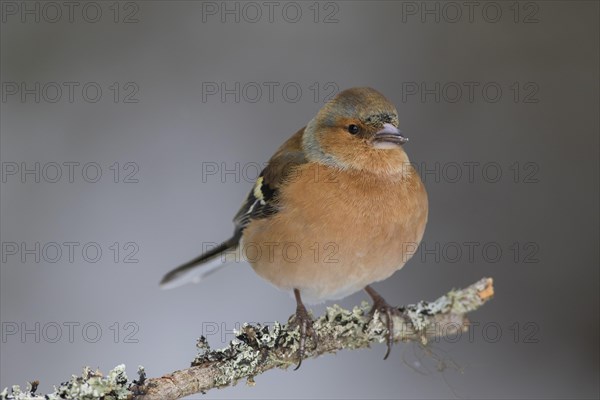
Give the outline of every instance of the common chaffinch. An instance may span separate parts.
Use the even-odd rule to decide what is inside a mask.
[[[294,293],[297,305],[294,323],[300,328],[299,367],[304,353],[307,332],[317,341],[310,317],[302,299],[312,302],[339,299],[364,289],[373,300],[371,319],[377,310],[385,318],[388,330],[386,359],[392,344],[392,314],[399,310],[391,306],[369,285],[387,278],[403,266],[415,251],[423,236],[428,214],[428,200],[425,188],[419,176],[411,165],[403,146],[408,140],[398,128],[398,116],[395,107],[378,91],[367,87],[344,90],[323,106],[312,120],[284,143],[270,159],[234,219],[235,227],[233,236],[222,244],[168,273],[160,284],[165,289],[203,277],[226,264],[232,253],[239,252],[252,266],[256,273],[280,289]]]

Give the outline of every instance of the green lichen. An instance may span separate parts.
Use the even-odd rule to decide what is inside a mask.
[[[49,395],[49,399],[53,400],[66,399],[71,399],[92,400],[96,399],[109,400],[126,400],[130,394],[128,387],[128,379],[125,370],[125,365],[121,364],[110,371],[106,377],[99,371],[93,371],[88,367],[84,368],[84,371],[81,377],[73,376],[70,381],[62,384],[53,393]]]
[[[452,309],[452,312],[456,314],[465,314],[478,308],[483,302],[481,298],[478,294],[484,292],[491,284],[491,279],[483,279],[463,290],[453,290],[445,296],[450,304]]]
[[[215,386],[224,386],[234,383],[243,378],[249,377],[248,383],[254,385],[252,377],[262,370],[273,366],[286,367],[297,363],[296,356],[300,340],[299,326],[292,328],[293,316],[284,327],[276,321],[272,326],[252,325],[244,324],[240,332],[236,332],[236,338],[225,349],[210,351],[208,344],[204,342],[198,347],[202,350],[191,365],[202,365],[203,363],[217,361],[216,366],[218,372],[215,382]],[[365,337],[364,333],[366,320],[365,316],[368,304],[364,303],[359,307],[355,307],[351,310],[346,310],[337,305],[328,308],[325,314],[314,322],[313,327],[321,339],[326,337],[335,341],[339,339],[349,348],[364,347],[371,339]],[[370,328],[380,340],[384,341],[385,326],[379,322],[375,322]],[[309,335],[305,351],[305,357],[310,357],[316,349]],[[348,338],[358,338],[350,342]]]
[[[27,389],[23,392],[19,385],[12,385],[10,394],[7,387],[0,394],[0,399],[5,400],[42,400],[46,398],[40,395],[36,395],[35,393],[40,382],[36,380],[37,381],[27,382]]]
[[[300,335],[298,326],[291,328],[292,317],[285,326],[276,322],[271,326],[244,324],[234,340],[225,349],[211,350],[205,336],[198,339],[197,347],[199,351],[191,366],[198,366],[207,363],[214,363],[217,373],[214,382],[215,386],[226,386],[248,377],[248,384],[254,384],[252,377],[262,370],[274,366],[285,367],[296,363],[295,355],[299,347]],[[330,344],[329,348],[318,348],[319,352],[335,351],[344,348],[352,349],[366,347],[371,342],[378,342],[382,343],[386,341],[387,327],[379,312],[375,311],[374,317],[370,319],[368,313],[371,306],[365,302],[348,311],[336,304],[327,308],[325,314],[313,322],[313,327],[317,333],[322,347],[324,341]],[[412,323],[407,325],[402,317],[394,317],[396,330],[401,332],[400,337],[406,337],[415,334],[415,330],[427,328],[428,317],[447,306],[441,302],[426,303],[421,302],[405,308],[405,315],[409,317]],[[305,357],[311,357],[316,349],[309,335],[305,352]]]
[[[121,364],[110,371],[106,377],[98,370],[94,371],[87,367],[85,367],[81,376],[77,376],[73,375],[69,381],[62,384],[55,388],[54,392],[45,396],[39,395],[35,395],[35,388],[37,388],[37,383],[33,386],[30,382],[26,391],[22,391],[18,385],[12,387],[11,394],[6,387],[0,394],[0,400],[61,400],[65,399],[78,400],[124,400],[130,398],[129,384],[125,369],[125,365]],[[138,373],[145,374],[143,367],[139,366]]]
[[[255,326],[245,324],[228,347],[220,350],[211,350],[204,337],[200,338],[197,345],[200,351],[191,366],[197,366],[208,362],[213,363],[217,370],[214,386],[224,386],[236,383],[239,379],[247,378],[250,385],[254,384],[253,377],[265,370],[276,366],[284,368],[297,362],[296,357],[300,339],[299,327],[293,324],[293,315],[285,326],[276,322],[272,327],[259,325]],[[335,305],[327,308],[325,314],[313,322],[313,326],[319,338],[319,342],[316,347],[309,334],[306,340],[305,358],[326,352],[333,352],[343,348],[352,349],[366,347],[372,342],[386,342],[387,331],[386,316],[375,310],[373,318],[369,318],[370,305],[364,302],[350,311]],[[423,301],[397,309],[399,313],[392,315],[395,340],[405,340],[416,339],[426,344],[429,337],[447,333],[448,323],[440,315],[460,315],[476,309],[482,303],[477,294],[486,287],[486,279],[467,289],[451,292],[432,302]],[[460,329],[462,324],[448,320]],[[444,329],[440,331],[440,322]]]
[[[31,390],[31,385],[29,382],[26,391],[22,391],[19,385],[14,385],[11,387],[11,391],[9,394],[8,388],[4,388],[4,389],[0,394],[0,399],[5,400],[41,400],[45,398],[42,396],[36,396]]]
[[[216,386],[226,386],[242,378],[255,375],[259,364],[273,360],[265,357],[275,346],[280,346],[289,339],[283,332],[280,324],[275,322],[273,326],[263,326],[259,324],[255,326],[244,324],[239,332],[235,332],[236,337],[227,348],[211,351],[209,346],[204,337],[199,338],[197,346],[200,351],[192,363],[195,366],[217,361],[216,366],[219,372],[214,382]]]
[[[326,313],[320,318],[315,323],[320,335],[325,336],[330,336],[335,340],[346,338],[356,338],[357,340],[346,342],[346,348],[353,348],[364,347],[368,341],[375,339],[379,341],[380,335],[383,341],[383,334],[386,329],[377,316],[372,321],[373,323],[366,326],[368,320],[366,316],[370,307],[365,301],[360,306],[356,306],[351,310],[346,310],[342,308],[337,304],[327,308]],[[365,338],[363,332],[367,329],[367,337]]]

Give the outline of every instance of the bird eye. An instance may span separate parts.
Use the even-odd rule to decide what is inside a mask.
[[[357,134],[359,131],[359,127],[356,125],[352,124],[348,126],[348,132],[352,134]]]

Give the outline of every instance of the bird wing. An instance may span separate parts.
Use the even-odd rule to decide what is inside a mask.
[[[191,281],[198,281],[215,271],[227,263],[224,253],[231,251],[238,246],[244,228],[254,219],[266,218],[278,212],[278,193],[280,188],[290,177],[297,166],[307,162],[302,149],[302,138],[303,128],[295,134],[282,145],[269,161],[267,165],[263,170],[239,211],[234,218],[235,228],[234,235],[222,244],[173,270],[166,275],[161,282],[161,287],[166,289],[176,287]]]
[[[288,181],[297,167],[307,162],[305,155],[302,148],[302,135],[305,129],[303,128],[297,132],[280,147],[270,160],[257,179],[254,186],[234,218],[235,228],[234,236],[240,236],[244,228],[248,225],[251,220],[266,218],[275,214],[279,210],[278,203],[278,195],[280,187]]]

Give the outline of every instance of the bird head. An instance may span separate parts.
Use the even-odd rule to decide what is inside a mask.
[[[396,109],[393,104],[380,93],[372,88],[361,87],[349,89],[341,92],[326,104],[322,108],[306,127],[303,137],[303,146],[308,158],[321,163],[343,169],[348,169],[379,174],[397,174],[403,172],[409,160],[402,147],[408,140],[398,128],[399,121]]]

